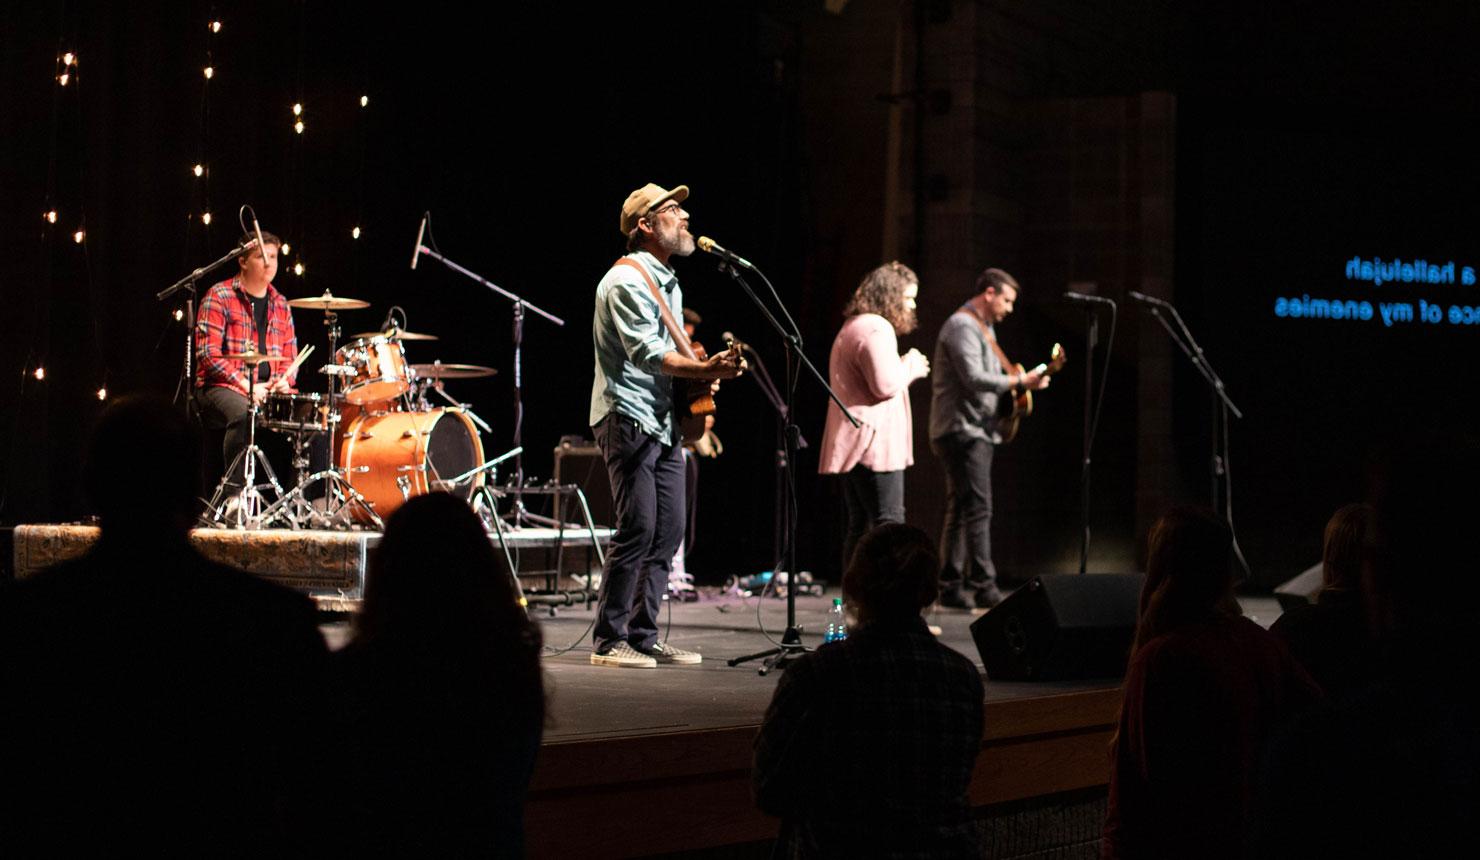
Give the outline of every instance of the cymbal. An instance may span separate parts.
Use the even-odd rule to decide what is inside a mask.
[[[463,364],[452,364],[435,363],[431,364],[413,364],[409,366],[418,376],[428,378],[457,379],[475,378],[491,376],[497,373],[494,368]]]
[[[413,341],[423,341],[438,340],[439,336],[432,334],[421,333],[408,331],[394,327],[382,332],[368,332],[351,335],[351,339],[382,337]]]
[[[216,359],[227,361],[241,361],[251,364],[258,364],[263,363],[272,364],[289,363],[293,361],[293,357],[263,354],[253,351],[253,352],[226,354],[215,356]]]
[[[334,296],[326,290],[322,295],[313,297],[292,299],[287,302],[290,307],[311,309],[334,310],[360,309],[369,307],[371,303],[361,300]]]

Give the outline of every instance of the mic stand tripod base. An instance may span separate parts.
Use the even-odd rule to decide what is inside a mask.
[[[754,660],[764,658],[761,666],[758,670],[758,675],[764,676],[777,667],[785,668],[788,663],[804,654],[807,650],[801,641],[802,628],[797,626],[787,628],[778,647],[753,654],[728,660],[727,665],[731,667]]]

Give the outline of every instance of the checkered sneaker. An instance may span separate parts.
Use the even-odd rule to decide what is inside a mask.
[[[653,657],[635,650],[631,645],[625,642],[618,642],[605,653],[592,652],[590,659],[591,665],[606,666],[620,668],[656,668],[658,660]]]
[[[688,665],[702,663],[702,657],[700,653],[680,649],[665,643],[657,643],[650,649],[642,653],[649,655],[659,663]]]

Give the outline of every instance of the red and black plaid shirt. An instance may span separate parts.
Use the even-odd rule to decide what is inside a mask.
[[[244,352],[256,347],[258,340],[251,303],[238,276],[210,287],[201,301],[196,326],[196,387],[215,386],[228,387],[244,393],[248,391],[247,370],[240,361],[221,361],[217,356]],[[287,299],[269,284],[266,341],[266,354],[295,358],[298,352],[294,327]],[[286,365],[273,365],[274,376],[282,372]],[[289,377],[289,387],[293,386],[295,378]]]

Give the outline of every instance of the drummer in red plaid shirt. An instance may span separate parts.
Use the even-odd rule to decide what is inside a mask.
[[[220,355],[254,351],[293,358],[298,352],[293,321],[286,298],[272,286],[281,242],[277,236],[263,231],[260,252],[254,236],[243,237],[242,244],[251,248],[238,258],[239,272],[232,278],[212,286],[201,300],[196,329],[197,395],[202,421],[207,430],[224,433],[222,471],[247,444],[250,398],[260,403],[270,392],[294,391],[294,376],[281,375],[287,364],[259,364],[255,380],[248,381],[249,368],[239,361],[222,361]],[[232,479],[239,482],[240,468]]]

